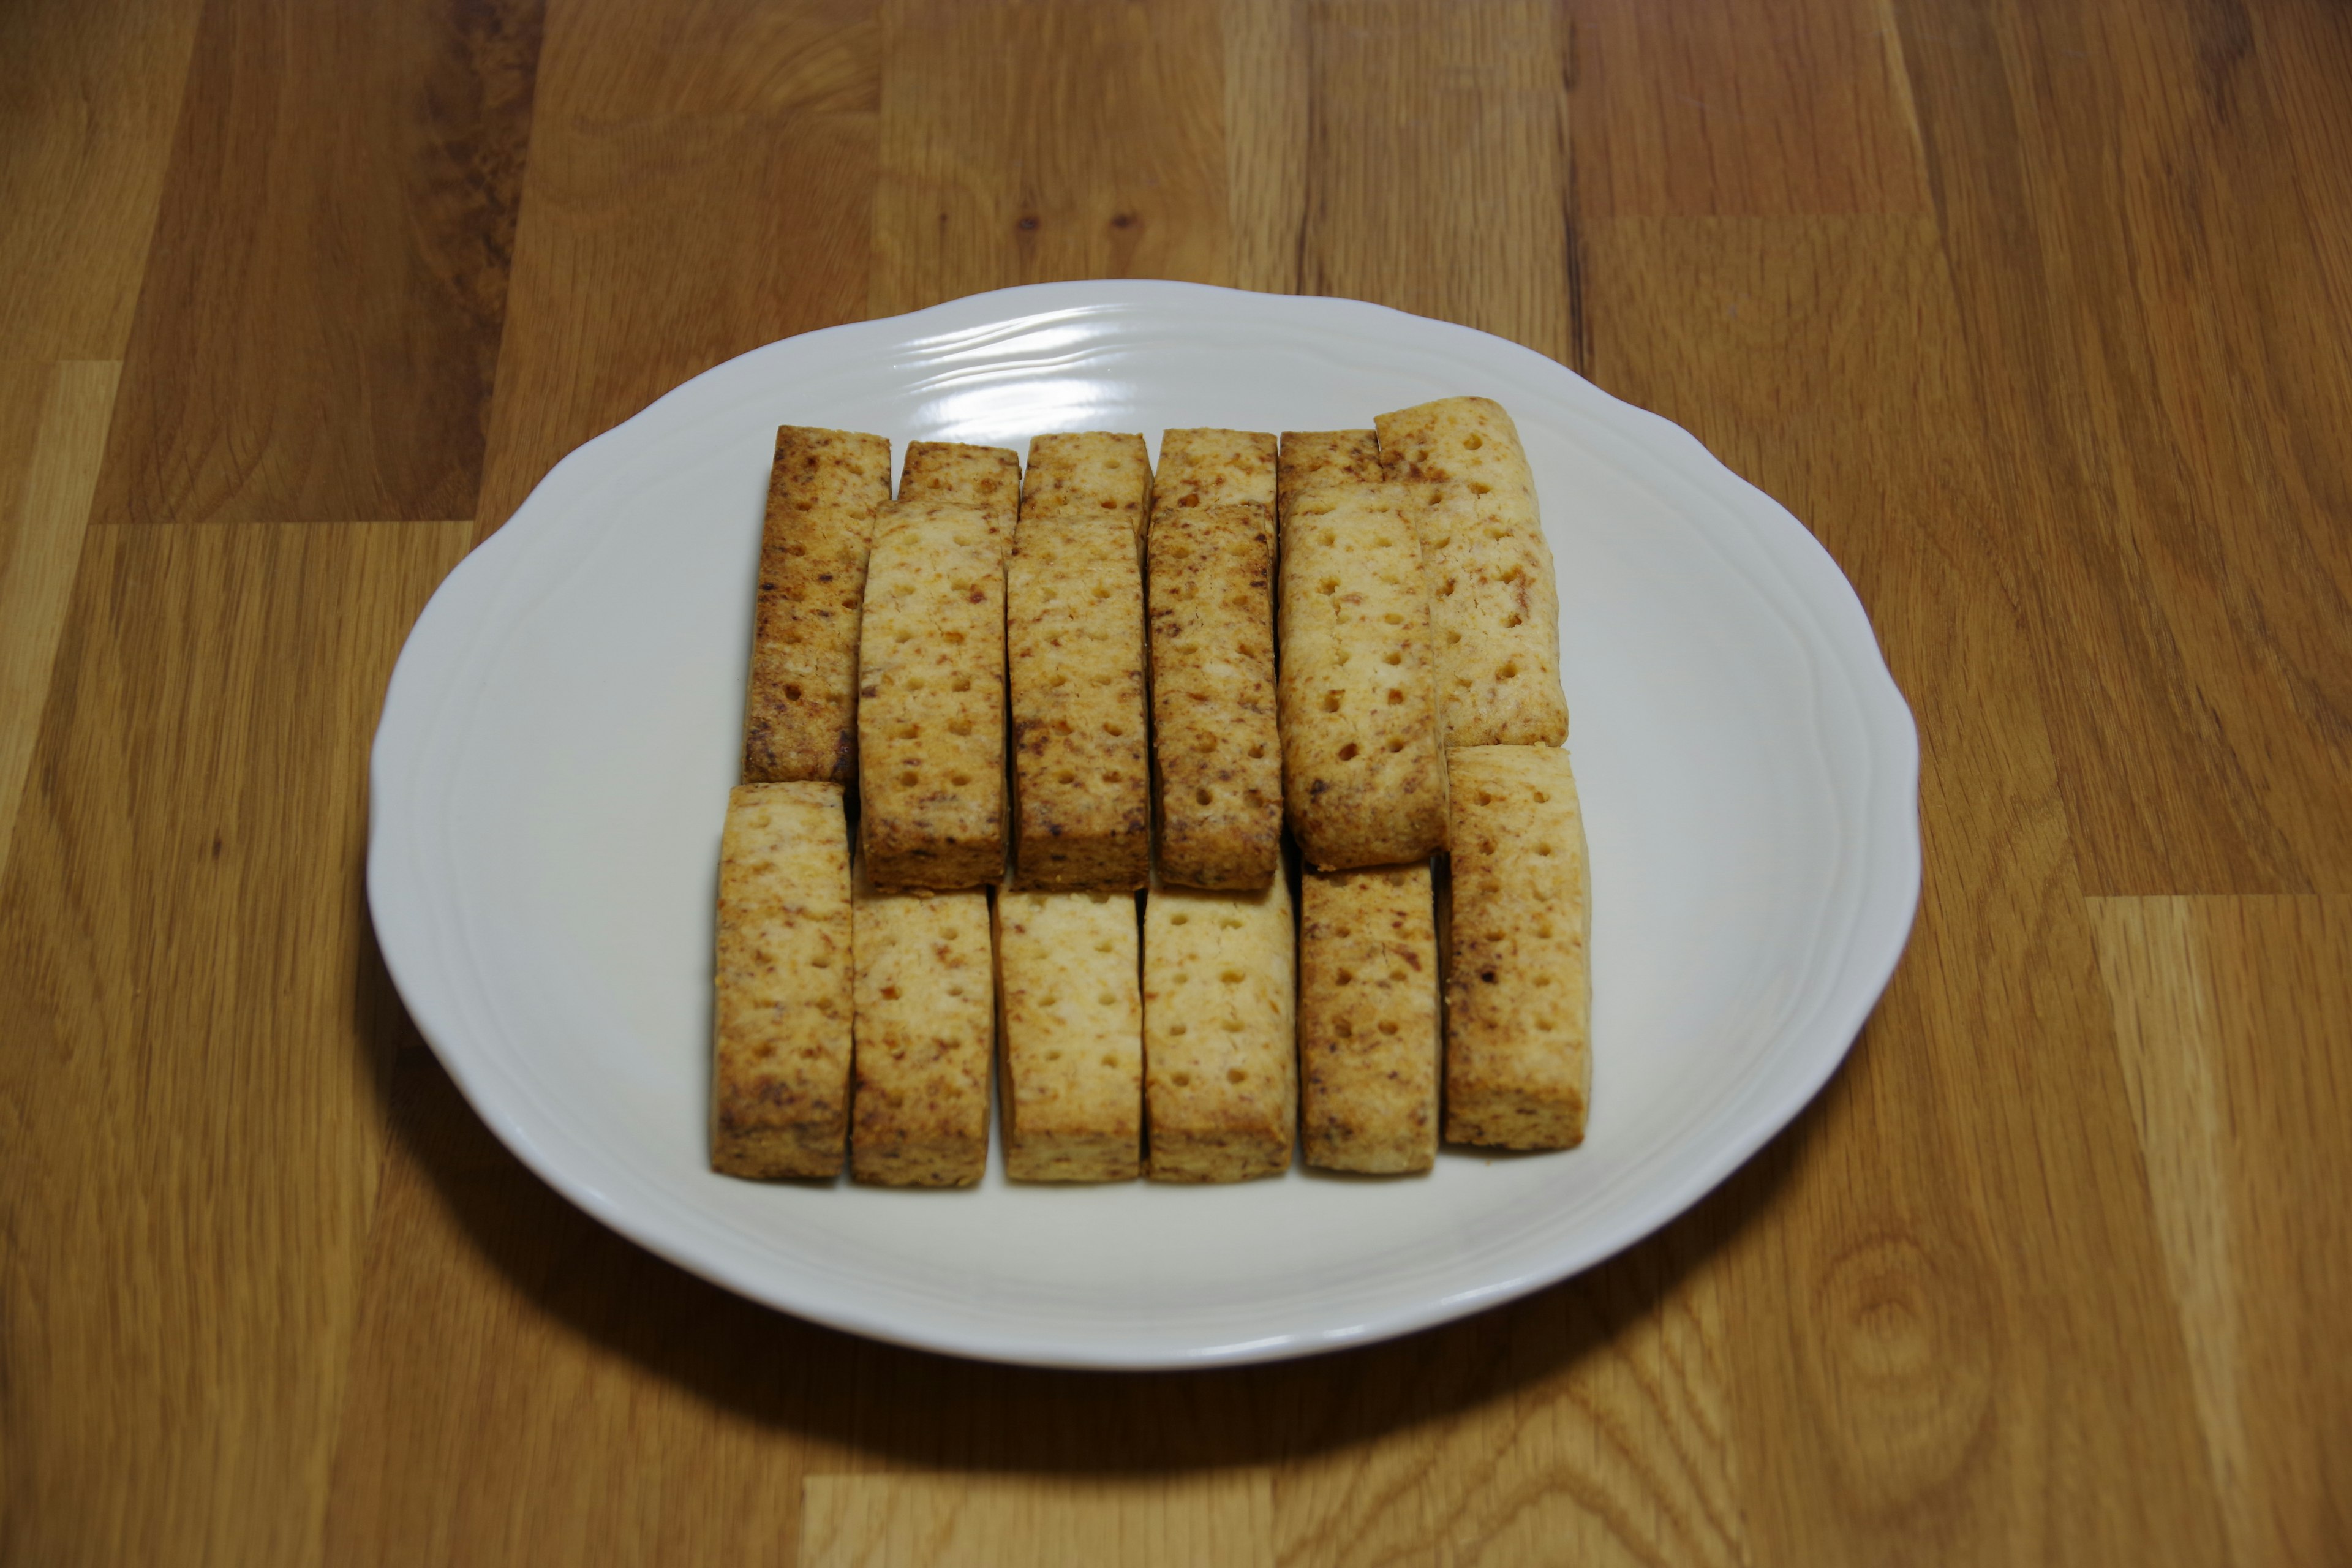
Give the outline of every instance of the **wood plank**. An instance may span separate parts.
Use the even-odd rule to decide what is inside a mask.
[[[1650,4],[1643,0],[1569,0],[1576,204],[1580,216],[1926,214],[1929,195],[1896,28],[1885,0],[1779,0],[1769,7]]]
[[[2000,461],[1990,519],[2011,553],[2037,563],[2020,608],[2037,653],[2087,889],[2116,894],[2352,890],[2352,755],[2341,737],[2352,700],[2352,487],[2337,435],[2352,419],[2352,172],[2321,150],[2352,148],[2352,21],[2291,5],[2148,11],[2118,0],[2002,3],[1973,9],[1904,5],[1900,16],[1964,325]]]
[[[96,513],[103,523],[427,520],[472,515],[478,489],[490,384],[498,351],[538,45],[538,0],[316,7],[285,0],[209,0],[198,31],[151,265],[127,351],[125,380]]]
[[[402,1056],[392,1091],[391,1142],[365,1271],[364,1303],[334,1465],[324,1560],[340,1566],[464,1560],[555,1565],[791,1561],[804,1473],[859,1471],[870,1466],[845,1444],[863,1342],[771,1311],[676,1269],[597,1224],[533,1176],[483,1126],[428,1050]]]
[[[1532,0],[1494,0],[1475,5],[1338,0],[1312,11],[1307,217],[1297,287],[1304,293],[1355,297],[1497,333],[1570,363],[1580,363],[1576,324],[1580,305],[1569,235],[1567,122],[1561,35],[1551,9]]]
[[[862,317],[872,216],[880,37],[871,0],[826,0],[786,7],[754,0],[713,0],[686,7],[648,6],[625,0],[555,0],[534,105],[526,205],[519,231],[478,517],[484,534],[500,525],[556,460],[698,373],[772,340]]]
[[[19,0],[0,9],[0,60],[7,60],[10,84],[5,134],[0,136],[0,355],[36,361],[120,360],[125,351],[169,161],[201,0]]]
[[[1151,1479],[1071,1482],[1051,1478],[984,1478],[912,1476],[814,1477],[806,1481],[798,1568],[1083,1568],[1113,1563],[1124,1568],[1210,1564],[1274,1568],[1270,1489],[1266,1470],[1256,1468]]]
[[[995,288],[1074,278],[1140,277],[1225,282],[1229,265],[1222,117],[1225,90],[1217,0],[1149,6],[1097,5],[1085,0],[891,0],[882,7],[885,69],[869,314],[887,315]]]
[[[114,362],[78,362],[48,366],[0,363],[0,884],[5,882],[13,830],[77,567],[120,371]]]
[[[1295,1565],[1406,1562],[1735,1564],[1749,1562],[1728,1409],[1721,1257],[1709,1259],[1693,1248],[1734,1228],[1748,1202],[1734,1189],[1670,1232],[1589,1274],[1516,1306],[1365,1357],[1337,1358],[1297,1380],[1325,1407],[1301,1454],[1277,1469],[1276,1509],[1283,1562]]]
[[[383,1079],[404,1021],[372,952],[362,898],[366,744],[393,658],[415,611],[467,543],[466,523],[90,531],[0,903],[0,1139],[10,1157],[0,1212],[5,1235],[0,1500],[12,1556],[37,1563],[313,1562],[383,1140]]]
[[[1768,1237],[1727,1288],[1742,1304],[1727,1321],[1736,1443],[1744,1456],[1819,1455],[1817,1463],[1774,1463],[1745,1499],[1757,1556],[1764,1560],[2210,1560],[2221,1536],[2125,1089],[2113,1052],[2037,679],[2012,612],[2033,564],[2000,549],[1985,476],[1996,466],[1932,223],[1913,217],[1606,219],[1586,227],[1596,380],[1680,423],[1806,521],[1853,581],[1921,726],[1927,887],[1906,958],[1839,1079],[1784,1142],[1787,1169]]]
[[[2352,1156],[2342,1132],[2352,1121],[2352,1080],[2338,1047],[2352,1036],[2352,899],[2307,897],[2092,899],[2089,905],[2122,1056],[2233,1563],[2332,1562],[2352,1551],[2352,1373],[2340,1353],[2342,1303],[2352,1295],[2352,1229],[2325,1196],[2352,1189]]]
[[[1224,71],[1223,135],[1225,151],[1226,220],[1230,246],[1227,283],[1232,287],[1279,293],[1299,292],[1300,244],[1307,206],[1309,39],[1306,7],[1295,0],[1224,0],[1221,14]]]

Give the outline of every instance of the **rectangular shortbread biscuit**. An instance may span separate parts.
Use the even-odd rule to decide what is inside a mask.
[[[1297,1110],[1292,905],[1286,879],[1277,874],[1268,887],[1255,892],[1215,892],[1156,886],[1148,894],[1144,921],[1144,999],[1149,1176],[1158,1181],[1223,1183],[1281,1173],[1290,1163]]]
[[[1376,433],[1370,429],[1323,432],[1286,432],[1281,437],[1277,477],[1278,505],[1286,531],[1289,513],[1298,502],[1323,490],[1378,481],[1382,478]]]
[[[860,1182],[888,1185],[967,1186],[985,1172],[994,1016],[991,921],[985,892],[881,894],[861,874],[854,886],[855,1091],[850,1146],[851,1175]]]
[[[1324,489],[1298,503],[1286,521],[1281,572],[1279,708],[1286,815],[1307,862],[1325,870],[1423,859],[1446,842],[1444,757],[1435,700],[1428,593],[1419,546],[1396,488],[1374,484]]]
[[[867,874],[877,888],[950,889],[999,881],[1004,859],[1003,599],[1002,568],[978,510],[933,504],[887,513],[873,552],[866,588],[859,670],[860,833]]]
[[[1559,672],[1558,598],[1552,557],[1542,532],[1532,476],[1512,420],[1501,405],[1482,398],[1451,398],[1378,417],[1381,458],[1389,478],[1408,485],[1431,583],[1438,679],[1448,746],[1517,744],[1556,746],[1566,741],[1570,721]]]
[[[1019,505],[1021,473],[1019,454],[1009,448],[954,443],[919,441],[908,444],[898,491],[899,502],[936,501],[979,507],[986,515],[992,536],[999,542],[1000,553],[1009,552]]]
[[[1160,510],[1151,522],[1149,551],[1150,637],[1160,841],[1160,875],[1169,883],[1214,889],[1260,889],[1276,875],[1282,816],[1281,753],[1276,724],[1273,584],[1275,553],[1270,508],[1253,502]]]
[[[1118,520],[1127,524],[1131,540],[1139,547],[1148,513],[1151,479],[1149,450],[1141,435],[1091,432],[1045,434],[1033,438],[1022,486],[1021,518]]]
[[[842,1163],[851,1087],[853,925],[847,837],[841,785],[811,781],[743,784],[731,791],[723,831],[717,904],[711,1164],[719,1173],[757,1178],[834,1176]]]
[[[1393,1173],[1430,1170],[1439,1133],[1440,980],[1432,867],[1424,863],[1303,876],[1300,932],[1299,1041],[1305,1158],[1311,1165],[1361,1173]]]
[[[1121,520],[1105,516],[1032,517],[1024,512],[1007,570],[1005,622],[1014,764],[1014,852],[1019,879],[1032,889],[1135,889],[1148,880],[1150,841],[1143,588],[1139,551]]]
[[[764,524],[746,708],[742,777],[749,782],[825,779],[846,784],[855,773],[856,665],[863,587],[877,513],[889,500],[889,443],[877,435],[783,426],[778,432]]]
[[[1139,937],[1135,901],[1131,893],[1037,892],[1007,888],[997,896],[996,923],[1003,1110],[1008,1176],[1019,1181],[1095,1181],[1132,1180],[1140,1171],[1143,1103],[1142,1006],[1139,983]]]
[[[1446,980],[1446,1136],[1449,1141],[1519,1149],[1571,1148],[1583,1140],[1591,1088],[1590,888],[1586,840],[1568,752],[1554,748],[1495,746],[1455,750],[1449,754],[1452,798],[1451,911]]]
[[[1163,431],[1151,490],[1151,511],[1155,520],[1173,508],[1200,508],[1228,503],[1263,506],[1270,519],[1276,494],[1277,443],[1272,434],[1214,428],[1173,428]]]

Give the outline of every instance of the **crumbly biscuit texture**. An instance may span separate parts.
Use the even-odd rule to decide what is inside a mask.
[[[1161,879],[1177,885],[1229,889],[1262,889],[1276,874],[1282,816],[1280,742],[1276,724],[1273,606],[1274,544],[1269,508],[1247,502],[1163,510],[1154,517],[1150,536],[1150,637]]]
[[[1084,516],[1033,518],[1024,514],[1007,574],[1007,637],[1015,774],[1014,858],[1022,881],[1034,889],[1134,890],[1149,879],[1150,832],[1142,567],[1133,541],[1118,521]]]
[[[1002,877],[1004,855],[1003,578],[982,514],[971,509],[919,505],[887,521],[871,559],[862,632],[859,677],[860,830],[867,876],[880,889],[945,890],[992,883]]]
[[[1368,1173],[1425,1172],[1433,1166],[1440,1125],[1440,969],[1431,865],[1427,862],[1303,876],[1299,980],[1299,1046],[1305,1158],[1310,1165]]]
[[[1278,504],[1286,531],[1289,514],[1297,504],[1332,488],[1353,487],[1382,479],[1376,434],[1371,429],[1318,432],[1285,432],[1280,440],[1277,479]]]
[[[1088,432],[1040,435],[1033,438],[1022,488],[1021,518],[1113,521],[1125,522],[1130,538],[1140,546],[1152,488],[1149,449],[1141,435]]]
[[[1156,887],[1148,895],[1144,924],[1144,986],[1150,1177],[1168,1182],[1225,1183],[1281,1173],[1290,1163],[1297,1110],[1292,905],[1286,879],[1277,875],[1266,888],[1249,894]]]
[[[1277,442],[1272,434],[1213,428],[1181,428],[1163,431],[1151,494],[1151,511],[1155,519],[1172,510],[1241,504],[1262,506],[1270,519],[1276,494]]]
[[[846,784],[855,773],[856,664],[862,597],[867,554],[878,511],[889,500],[889,444],[877,435],[784,426],[778,433],[764,524],[746,703],[742,775],[749,783],[824,779]]]
[[[988,1146],[989,1090],[993,1039],[993,972],[990,914],[984,892],[881,894],[862,876],[856,886],[854,918],[855,1087],[850,1163],[854,1179],[875,1184],[946,1187],[973,1185],[984,1173]]]
[[[1478,493],[1507,491],[1533,496],[1532,476],[1514,422],[1499,403],[1483,397],[1455,397],[1437,400],[1378,416],[1375,421],[1380,457],[1387,479],[1413,483],[1460,483],[1478,489]]]
[[[740,784],[730,795],[722,839],[717,907],[711,1163],[716,1172],[751,1178],[831,1177],[842,1165],[850,1089],[853,931],[847,839],[841,787],[826,781]]]
[[[1001,552],[1009,552],[1019,505],[1021,473],[1019,456],[1013,449],[958,443],[919,441],[908,444],[898,492],[901,504],[933,501],[977,507],[986,514],[992,537],[999,542]]]
[[[1140,1172],[1142,1151],[1142,1008],[1139,980],[1139,933],[1134,898],[1130,893],[1038,892],[1008,888],[997,896],[996,922],[1003,1108],[1007,1174],[1016,1181],[1094,1182],[1134,1179]]]
[[[1494,746],[1455,750],[1450,754],[1453,849],[1446,986],[1446,1136],[1450,1141],[1516,1149],[1573,1147],[1583,1140],[1591,1092],[1590,882],[1585,836],[1569,753],[1555,748]]]
[[[1326,870],[1422,859],[1445,844],[1444,751],[1436,709],[1428,592],[1419,544],[1396,487],[1374,484],[1332,488],[1300,502],[1286,521],[1281,569],[1279,701],[1286,813],[1308,864]]]

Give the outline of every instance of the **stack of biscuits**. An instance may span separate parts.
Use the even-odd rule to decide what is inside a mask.
[[[889,444],[877,436],[787,426],[778,437],[761,562],[741,776],[727,813],[719,887],[712,1166],[740,1177],[835,1177],[894,1185],[969,1186],[987,1167],[992,1079],[1013,1180],[1234,1182],[1308,1164],[1366,1173],[1427,1171],[1439,1142],[1548,1150],[1581,1142],[1590,1088],[1589,880],[1559,679],[1555,583],[1527,459],[1508,414],[1488,399],[1446,398],[1336,433],[1166,430],[1155,471],[1140,435],[1040,435],[1028,450],[913,442],[893,499]]]

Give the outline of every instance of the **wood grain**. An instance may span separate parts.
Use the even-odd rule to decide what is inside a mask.
[[[1228,262],[1222,114],[1225,79],[1216,0],[1141,6],[1078,0],[891,0],[883,6],[882,127],[868,314],[889,315],[993,288],[1073,278],[1141,277],[1223,282]]]
[[[201,0],[20,0],[0,9],[0,59],[9,62],[9,89],[0,100],[0,358],[43,362],[121,359],[160,205]]]
[[[761,0],[709,0],[663,6],[625,0],[560,0],[551,10],[532,115],[530,157],[479,502],[476,511],[485,534],[505,521],[555,460],[698,373],[772,340],[860,318],[866,308],[881,37],[869,0],[779,5]]]
[[[1748,1514],[1766,1561],[2030,1557],[2043,1541],[2063,1560],[2117,1562],[2219,1543],[2177,1325],[2163,1310],[2162,1258],[2141,1194],[2137,1142],[2111,1043],[2034,667],[2013,628],[2022,567],[1988,538],[1990,450],[1934,227],[1922,218],[1610,218],[1586,229],[1597,380],[1675,418],[1807,521],[1856,584],[1922,728],[1922,832],[1930,874],[1906,961],[1793,1160],[1775,1260],[1738,1281],[1742,1300],[1771,1308],[1733,1321],[1734,1407],[1743,1451],[1813,1451],[1824,1464],[1781,1469]],[[2074,1507],[2103,1474],[2137,1477],[2130,1508]]]
[[[2233,1563],[2332,1562],[2352,1552],[2352,1516],[2344,1502],[2352,1476],[2352,1387],[2341,1352],[2340,1306],[2352,1289],[2352,1228],[2334,1205],[2310,1199],[2352,1186],[2352,1152],[2342,1133],[2352,1116],[2352,1078],[2336,1047],[2352,1036],[2352,900],[2308,897],[2093,899],[2091,912],[2165,1255]]]
[[[361,903],[365,746],[394,651],[426,593],[466,547],[465,525],[92,530],[73,596],[0,909],[0,1121],[11,1176],[0,1192],[6,1310],[0,1317],[5,1548],[13,1562],[46,1563],[313,1561],[383,1142],[383,1080],[403,1018],[374,962]]]
[[[1213,1563],[1238,1568],[1274,1568],[1271,1487],[1263,1468],[1157,1480],[1072,1483],[1050,1478],[1014,1478],[976,1482],[959,1477],[815,1477],[806,1481],[798,1568],[1074,1568],[1108,1563],[1143,1568]]]
[[[118,363],[71,362],[47,367],[0,363],[0,626],[9,628],[0,642],[0,883],[5,879],[16,816],[81,548],[120,370]]]
[[[2158,14],[2115,1],[1900,9],[1962,321],[1998,451],[1996,511],[2013,552],[2036,563],[2021,607],[2036,647],[2085,887],[2101,894],[2352,890],[2352,816],[2334,807],[2352,788],[2352,484],[2340,433],[2352,426],[2352,346],[2313,322],[2340,321],[2352,293],[2352,173],[2322,153],[2352,138],[2352,99],[2323,88],[2352,72],[2352,19],[2293,5],[2186,7]]]
[[[316,7],[284,0],[210,0],[198,30],[150,268],[125,359],[127,373],[100,492],[96,519],[104,523],[431,520],[473,514],[539,47],[538,0]]]

